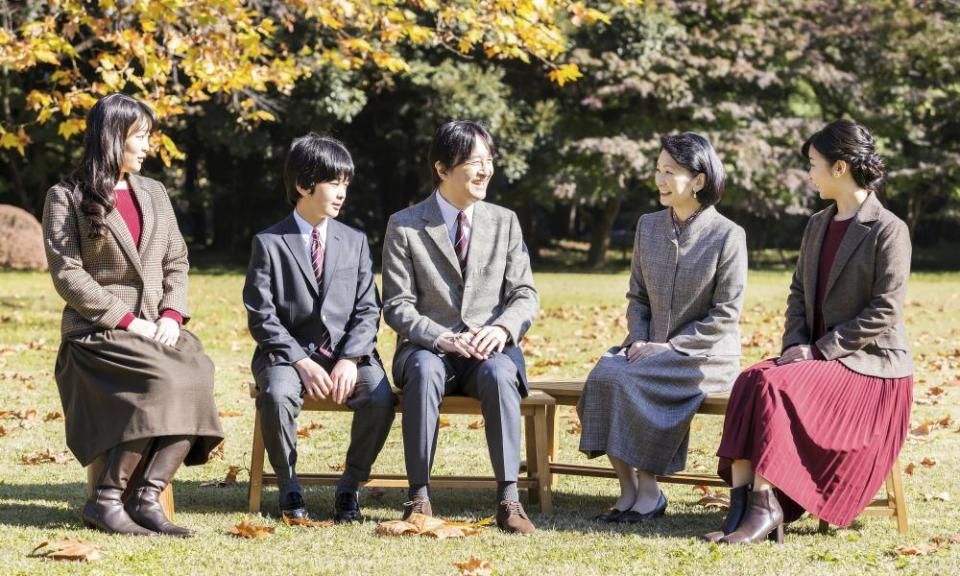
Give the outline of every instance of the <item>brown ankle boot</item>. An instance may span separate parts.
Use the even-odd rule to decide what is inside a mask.
[[[783,542],[783,511],[779,504],[773,489],[768,489],[750,492],[749,503],[744,517],[737,530],[721,538],[718,542],[727,544],[758,543],[763,541],[772,533],[776,533],[775,541],[779,543]]]
[[[496,524],[503,532],[525,535],[531,534],[537,530],[527,516],[522,506],[519,501],[512,501],[504,500],[499,503],[496,514]]]
[[[425,498],[415,498],[412,500],[404,503],[404,511],[401,519],[404,521],[408,521],[412,514],[417,513],[426,516],[433,516],[432,507],[429,499]]]
[[[155,532],[139,525],[125,511],[122,496],[131,476],[136,469],[150,443],[150,438],[122,443],[113,447],[106,454],[104,465],[95,483],[93,494],[86,502],[82,512],[82,519],[87,526],[113,533],[144,536],[155,535]]]
[[[160,495],[169,483],[191,448],[194,440],[193,436],[164,436],[155,439],[154,446],[148,456],[141,480],[134,486],[125,507],[131,519],[142,526],[161,534],[182,537],[190,537],[194,535],[191,531],[171,523],[164,513],[159,501]]]
[[[708,542],[717,542],[723,537],[736,531],[742,521],[746,511],[749,494],[752,486],[748,484],[730,490],[730,506],[720,531],[716,531],[705,534],[702,538]]]

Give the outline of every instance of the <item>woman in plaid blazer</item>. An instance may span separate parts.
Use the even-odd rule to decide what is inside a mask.
[[[104,465],[82,514],[85,524],[110,532],[141,535],[163,533],[186,537],[192,533],[169,522],[159,504],[159,496],[181,463],[200,464],[223,438],[213,397],[213,365],[196,337],[180,327],[190,318],[186,305],[188,261],[186,247],[163,184],[137,175],[147,151],[155,116],[146,104],[123,94],[112,94],[99,100],[88,112],[82,163],[70,178],[48,189],[43,216],[44,245],[54,286],[66,303],[62,318],[62,340],[54,371],[63,406],[68,446],[84,467],[102,456]]]

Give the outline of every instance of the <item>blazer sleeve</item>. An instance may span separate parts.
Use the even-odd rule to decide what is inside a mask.
[[[726,236],[721,252],[716,272],[711,308],[704,318],[693,323],[693,331],[676,336],[668,341],[675,350],[685,354],[709,354],[718,343],[736,329],[739,322],[746,286],[748,262],[745,232],[741,227],[735,226]]]
[[[538,315],[539,311],[539,297],[534,285],[529,255],[522,237],[522,231],[516,214],[511,212],[509,227],[509,240],[503,286],[504,307],[501,313],[491,324],[499,325],[506,329],[514,343],[519,343]]]
[[[627,295],[627,309],[626,313],[628,328],[628,334],[622,346],[629,346],[638,341],[649,341],[649,326],[651,313],[649,297],[642,272],[640,254],[641,248],[641,228],[643,219],[642,215],[637,224],[634,246],[631,263],[631,273]]]
[[[362,235],[361,242],[355,303],[343,337],[340,342],[340,356],[347,358],[357,358],[371,356],[375,348],[377,331],[379,326],[381,304],[374,278],[373,266],[367,238]]]
[[[808,237],[812,228],[812,217],[807,224],[802,237],[798,260],[791,281],[785,314],[785,326],[782,340],[781,353],[794,345],[803,344],[809,344],[811,337],[810,328],[807,324],[803,273],[806,267],[806,260],[809,256],[806,249],[809,244]]]
[[[912,251],[908,228],[905,223],[897,219],[878,233],[875,273],[871,301],[857,316],[835,327],[816,342],[816,346],[828,361],[846,356],[865,347],[886,331],[896,326],[902,317],[910,272],[911,255]]]
[[[261,350],[273,364],[290,364],[307,357],[307,353],[285,328],[277,315],[273,292],[273,278],[270,256],[263,243],[263,239],[258,235],[253,238],[250,262],[242,294],[245,307],[247,311],[248,327],[252,336]]]
[[[158,307],[158,311],[170,310],[178,313],[185,324],[190,318],[187,305],[188,273],[189,269],[188,250],[179,228],[173,208],[165,188],[161,183],[161,192],[159,202],[163,211],[162,216],[167,223],[168,237],[168,245],[162,261],[163,285],[163,294]]]
[[[55,289],[70,307],[91,322],[104,329],[113,329],[130,310],[122,300],[107,290],[94,279],[84,267],[81,252],[81,242],[77,212],[70,198],[70,193],[63,188],[53,187],[47,193],[42,220],[44,243],[48,265]]]
[[[383,296],[383,317],[388,326],[395,330],[399,336],[427,349],[433,349],[435,342],[446,330],[443,326],[426,316],[420,314],[417,308],[417,292],[415,268],[406,236],[403,229],[392,216],[389,220],[384,240],[382,268]]]

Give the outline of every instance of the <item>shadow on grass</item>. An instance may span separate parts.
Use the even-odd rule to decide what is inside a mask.
[[[716,528],[722,522],[723,512],[692,509],[687,502],[672,505],[665,516],[652,522],[630,526],[607,525],[593,522],[591,517],[608,509],[613,501],[612,497],[554,492],[554,514],[542,515],[537,506],[529,504],[525,491],[521,491],[521,500],[535,524],[542,530],[588,533],[633,534],[659,537],[687,539]],[[84,504],[86,485],[78,482],[42,484],[20,484],[0,483],[0,527],[81,528],[80,510]],[[223,488],[203,487],[200,481],[175,481],[175,504],[178,512],[192,514],[244,514],[247,510],[247,482]],[[431,497],[436,516],[452,519],[480,519],[495,514],[495,492],[491,489],[461,490],[437,489]],[[388,489],[376,491],[362,490],[360,501],[370,522],[399,519],[406,496],[406,489]],[[316,519],[332,518],[334,487],[306,486],[305,494],[306,505]],[[277,492],[274,486],[264,488],[261,511],[264,515],[277,518]]]

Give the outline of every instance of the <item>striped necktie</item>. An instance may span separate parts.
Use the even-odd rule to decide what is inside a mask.
[[[457,214],[455,234],[455,241],[454,245],[462,275],[465,275],[466,266],[469,241],[464,228],[468,226],[465,213],[461,211]]]
[[[317,281],[318,292],[322,301],[324,290],[323,278],[324,246],[323,241],[321,240],[319,231],[315,227],[312,232],[312,246],[311,250],[312,258],[312,265]],[[320,336],[318,346],[318,351],[328,357],[332,357],[330,335],[324,324],[323,327],[323,332]]]

